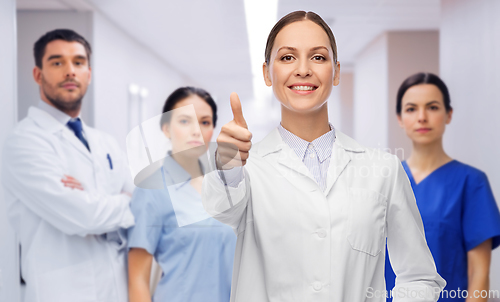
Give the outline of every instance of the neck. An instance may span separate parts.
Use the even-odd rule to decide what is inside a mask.
[[[418,144],[413,141],[413,147],[412,152],[410,156],[407,161],[409,165],[418,169],[419,170],[432,170],[453,159],[447,155],[443,149],[442,138],[440,138],[434,142],[427,144]]]
[[[299,113],[286,109],[283,105],[281,108],[281,125],[290,132],[304,140],[310,142],[330,131],[328,116],[327,103],[325,103],[319,110],[307,113]]]
[[[198,158],[193,159],[193,157],[191,157],[183,155],[183,151],[178,153],[173,153],[172,156],[175,161],[187,172],[191,175],[191,178],[195,178],[201,176],[202,176],[202,171],[199,164],[198,159]]]

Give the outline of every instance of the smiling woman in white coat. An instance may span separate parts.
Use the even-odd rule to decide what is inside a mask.
[[[115,140],[110,136],[86,125],[79,117],[81,102],[91,78],[90,67],[90,46],[84,38],[71,30],[55,30],[44,35],[35,44],[35,58],[34,79],[40,86],[41,100],[37,107],[31,107],[26,118],[21,120],[5,143],[2,161],[2,183],[5,189],[9,218],[20,241],[21,253],[21,276],[26,283],[25,302],[65,302],[128,301],[125,262],[126,241],[120,228],[126,228],[134,225],[134,218],[129,208],[130,194],[134,187],[129,175],[125,157]]]
[[[209,174],[204,178],[202,196],[205,209],[215,218],[233,227],[238,236],[233,275],[231,301],[242,302],[336,301],[340,302],[385,301],[386,294],[384,278],[385,246],[387,240],[389,255],[397,276],[394,301],[436,301],[446,283],[438,274],[425,240],[422,223],[408,179],[398,159],[393,155],[363,146],[336,129],[328,121],[327,100],[334,86],[339,85],[340,69],[334,36],[327,24],[315,13],[299,11],[286,15],[274,26],[267,41],[263,71],[265,81],[281,104],[281,124],[261,141],[252,147],[251,134],[243,117],[241,104],[236,94],[230,95],[234,119],[222,127],[214,162],[219,170]]]

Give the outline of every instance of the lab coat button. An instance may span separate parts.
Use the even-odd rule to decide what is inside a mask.
[[[319,282],[314,282],[313,285],[314,290],[319,291],[322,289],[322,284]]]
[[[308,148],[311,149],[313,149],[313,145],[311,144],[309,144]]]
[[[321,230],[318,230],[317,234],[320,238],[324,238],[328,235],[327,234],[326,230],[322,229],[320,229]]]

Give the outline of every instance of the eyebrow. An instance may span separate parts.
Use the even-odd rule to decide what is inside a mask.
[[[53,59],[57,59],[62,58],[62,55],[52,55],[48,57],[47,61],[49,61]]]
[[[58,59],[64,57],[61,55],[52,55],[48,57],[47,61],[49,61],[53,59]],[[75,58],[80,59],[88,60],[87,59],[87,57],[82,55],[76,55]]]
[[[182,114],[178,116],[178,118],[182,118],[182,117],[191,119],[191,116],[184,114]]]
[[[291,50],[292,51],[296,51],[297,49],[293,47],[288,46],[284,46],[280,48],[279,47],[278,52],[283,49]],[[324,49],[328,51],[328,48],[324,46],[317,46],[312,48],[311,47],[311,51],[319,50],[320,49]]]
[[[324,46],[318,46],[311,49],[312,50],[314,51],[315,50],[323,49],[328,51],[328,48]]]
[[[435,100],[434,100],[432,101],[431,101],[425,104],[426,106],[431,104],[436,103],[439,105],[439,102]],[[408,106],[417,106],[416,104],[412,103],[407,103],[406,102],[405,107]]]

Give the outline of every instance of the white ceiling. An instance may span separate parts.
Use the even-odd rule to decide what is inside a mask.
[[[244,5],[242,0],[185,0],[179,1],[145,0],[17,0],[17,9],[54,9],[84,11],[95,10],[104,15],[159,56],[170,65],[216,95],[227,96],[233,91],[237,91],[243,99],[250,98],[253,92],[248,37],[246,29]],[[280,0],[278,6],[278,18],[294,10],[314,11],[323,17],[331,26],[337,39],[339,57],[344,71],[351,69],[357,55],[377,36],[385,31],[414,30],[430,30],[439,28],[440,18],[440,0]]]

